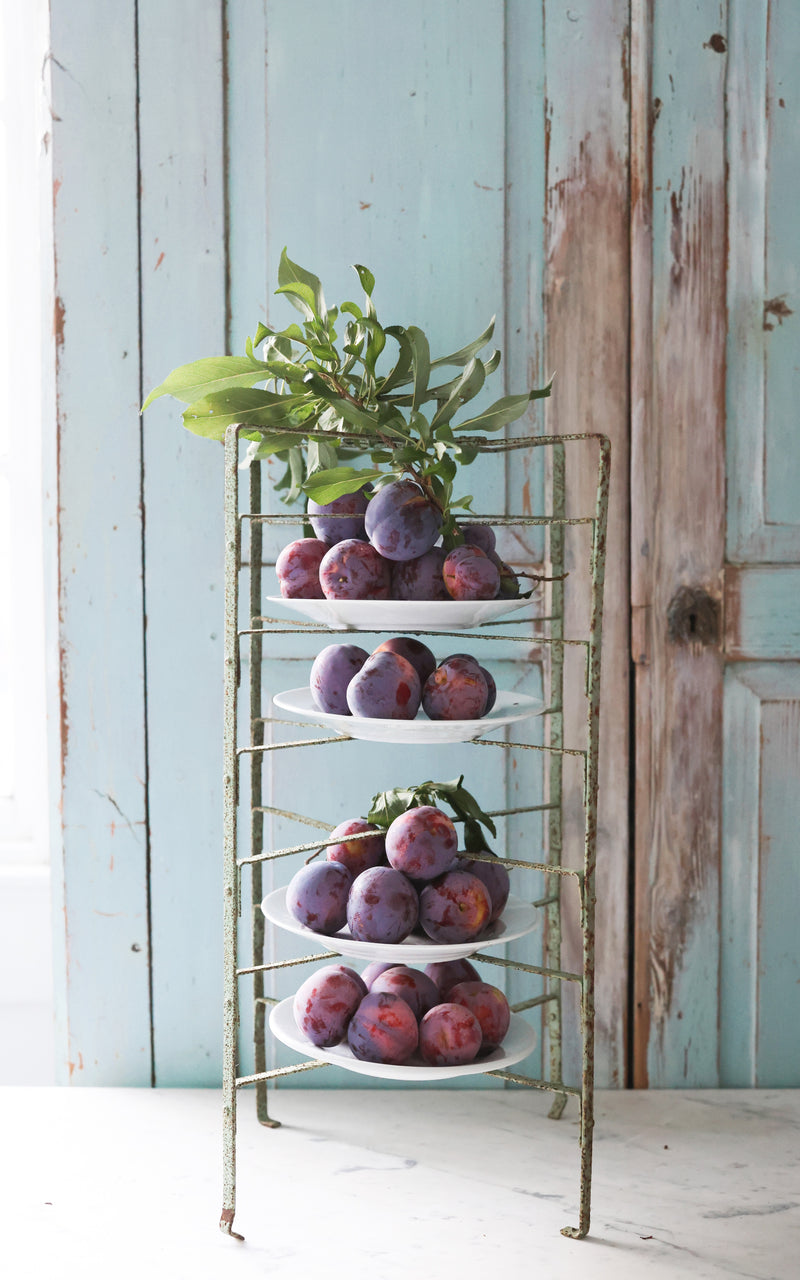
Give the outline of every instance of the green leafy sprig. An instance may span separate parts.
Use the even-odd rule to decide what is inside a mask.
[[[411,476],[442,512],[445,548],[461,542],[452,510],[470,510],[472,496],[453,496],[458,468],[475,460],[483,433],[498,431],[518,419],[533,400],[549,396],[552,385],[501,398],[477,415],[455,423],[456,414],[477,395],[501,361],[498,349],[480,357],[493,335],[494,319],[476,339],[452,354],[432,359],[427,335],[416,326],[380,325],[372,299],[376,279],[366,266],[355,266],[364,295],[362,306],[349,300],[329,309],[318,277],[290,260],[284,247],[279,264],[278,288],[303,318],[280,331],[260,323],[243,356],[208,357],[177,368],[146,398],[143,411],[158,397],[169,394],[184,403],[183,424],[194,434],[221,441],[229,424],[241,424],[250,445],[248,460],[276,457],[287,465],[275,487],[291,505],[304,493],[323,505],[370,484],[374,489],[402,475]],[[378,360],[388,348],[394,360],[387,372],[378,371]],[[442,381],[439,369],[457,368],[454,376]]]
[[[448,804],[456,818],[464,822],[464,848],[469,853],[492,852],[487,844],[482,829],[484,825],[495,838],[497,833],[493,820],[483,811],[475,798],[463,785],[463,774],[457,780],[450,782],[438,782],[428,781],[409,788],[398,788],[379,793],[373,797],[367,821],[386,830],[396,818],[412,808],[427,805],[437,806],[442,802]]]

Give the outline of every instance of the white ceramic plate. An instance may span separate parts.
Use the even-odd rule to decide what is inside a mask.
[[[481,1060],[461,1066],[429,1066],[416,1054],[404,1065],[396,1065],[365,1062],[355,1057],[346,1042],[328,1049],[317,1048],[297,1028],[293,1013],[293,998],[289,997],[273,1007],[269,1019],[270,1029],[276,1037],[289,1047],[312,1059],[328,1062],[354,1072],[386,1079],[408,1081],[432,1081],[457,1076],[478,1074],[504,1068],[520,1061],[531,1053],[536,1045],[536,1032],[521,1016],[512,1014],[509,1030],[502,1045]]]
[[[531,603],[530,599],[498,599],[486,601],[438,601],[286,599],[281,596],[268,596],[269,603],[281,605],[335,630],[391,631],[397,633],[416,630],[437,632],[473,628],[518,610]]]
[[[373,943],[353,939],[347,927],[333,936],[317,933],[300,924],[289,911],[286,904],[286,886],[273,891],[264,898],[261,904],[262,911],[271,922],[288,931],[312,940],[318,945],[342,955],[367,961],[378,959],[411,965],[424,964],[466,957],[483,948],[505,943],[523,936],[532,931],[536,923],[536,913],[533,906],[513,897],[509,898],[500,919],[493,923],[479,939],[465,943],[438,943],[421,933],[414,933],[398,944]]]
[[[544,707],[542,700],[520,693],[498,692],[496,702],[491,711],[480,719],[430,721],[421,709],[414,720],[397,720],[347,716],[324,713],[316,707],[308,686],[277,693],[272,699],[276,707],[298,716],[305,717],[350,737],[368,741],[407,744],[437,744],[469,741],[509,724],[541,713]]]

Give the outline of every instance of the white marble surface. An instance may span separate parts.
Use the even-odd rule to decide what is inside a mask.
[[[577,1108],[573,1100],[560,1123],[546,1120],[547,1098],[527,1091],[370,1091],[281,1090],[272,1105],[284,1127],[274,1132],[258,1127],[250,1090],[240,1096],[239,1191],[236,1225],[247,1237],[242,1245],[219,1233],[221,1136],[219,1093],[212,1091],[15,1088],[0,1089],[0,1131],[2,1138],[0,1273],[12,1280],[110,1277],[191,1280],[267,1277],[271,1280],[351,1279],[539,1280],[674,1277],[755,1277],[759,1280],[796,1280],[800,1268],[800,1091],[604,1093],[598,1096],[592,1228],[588,1239],[579,1243],[561,1237],[559,1227],[577,1221]]]

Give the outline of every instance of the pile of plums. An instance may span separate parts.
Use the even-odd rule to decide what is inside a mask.
[[[295,540],[282,550],[275,565],[283,598],[362,600],[486,600],[519,596],[519,582],[515,573],[495,552],[495,534],[489,525],[462,525],[464,544],[447,553],[438,545],[443,514],[414,481],[406,478],[390,482],[371,497],[363,489],[323,505],[308,500],[309,520],[317,536]]]
[[[496,684],[490,673],[469,654],[453,654],[438,664],[430,648],[415,639],[401,636],[384,641],[370,654],[355,644],[332,644],[323,649],[314,661],[310,676],[310,692],[315,705],[328,714],[413,721],[421,707],[430,720],[477,720],[490,711],[496,700]]]
[[[363,1061],[388,1064],[406,1064],[417,1052],[425,1064],[439,1066],[465,1065],[492,1052],[502,1043],[510,1024],[510,1009],[503,992],[482,980],[470,962],[465,959],[428,965],[424,972],[401,964],[373,963],[361,974],[342,964],[330,964],[314,972],[297,991],[293,1004],[294,1019],[301,1032],[318,1048],[330,1048],[346,1040],[354,1056]]]
[[[432,805],[410,808],[394,820],[385,832],[360,818],[345,820],[330,833],[334,844],[328,846],[326,860],[308,862],[292,877],[286,892],[286,908],[297,921],[314,932],[332,936],[347,925],[353,940],[398,945],[418,927],[432,940],[442,943],[464,943],[476,940],[500,917],[509,896],[509,875],[495,855],[485,862],[458,855],[457,830],[448,815]]]

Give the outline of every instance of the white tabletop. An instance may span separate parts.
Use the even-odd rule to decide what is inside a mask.
[[[589,1239],[578,1243],[560,1236],[560,1226],[577,1222],[577,1105],[572,1099],[561,1122],[546,1119],[548,1098],[530,1091],[282,1089],[272,1096],[272,1111],[284,1124],[279,1131],[259,1128],[251,1090],[240,1093],[239,1194],[235,1226],[247,1237],[242,1245],[220,1234],[221,1097],[216,1091],[22,1088],[0,1088],[0,1131],[4,1140],[0,1192],[5,1230],[0,1237],[0,1273],[16,1280],[62,1278],[208,1280],[258,1276],[274,1280],[361,1280],[530,1280],[592,1280],[738,1276],[793,1280],[800,1272],[800,1091],[603,1093],[598,1096],[592,1229]]]

